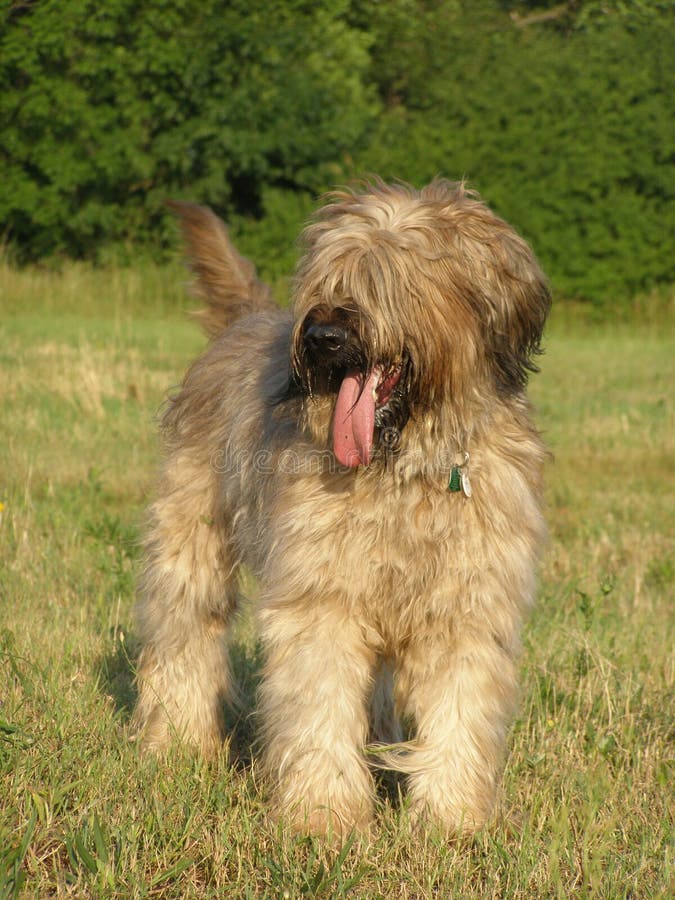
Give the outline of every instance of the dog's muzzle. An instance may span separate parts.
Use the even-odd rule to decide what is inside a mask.
[[[349,342],[350,336],[349,331],[342,326],[330,324],[313,324],[304,332],[304,343],[309,354],[316,359],[328,359],[332,354],[337,355],[345,350]]]
[[[381,444],[385,451],[395,450],[398,444],[398,434],[409,416],[406,400],[408,366],[401,361],[391,364],[369,360],[359,333],[359,326],[345,310],[332,310],[329,319],[317,316],[307,319],[302,330],[300,376],[309,393],[336,393],[332,425],[332,439],[334,455],[342,465],[352,468],[369,465],[376,445]]]

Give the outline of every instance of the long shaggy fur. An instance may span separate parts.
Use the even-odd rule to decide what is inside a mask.
[[[437,180],[422,190],[375,182],[332,195],[305,231],[292,312],[277,310],[250,263],[236,253],[220,220],[200,206],[178,206],[198,289],[206,299],[205,326],[213,341],[187,373],[163,420],[166,450],[159,495],[151,511],[138,611],[142,641],[135,726],[145,747],[162,751],[175,736],[215,753],[223,739],[222,704],[234,695],[226,641],[237,599],[236,570],[245,563],[261,580],[258,620],[266,658],[259,698],[264,767],[276,813],[299,830],[344,834],[371,821],[375,798],[367,742],[387,741],[378,762],[406,773],[412,813],[454,832],[474,830],[491,815],[515,694],[520,625],[535,596],[535,563],[546,531],[541,512],[543,445],[534,426],[524,390],[549,307],[549,289],[527,244],[463,185]],[[402,742],[401,715],[411,724],[410,740]],[[447,490],[454,468],[463,490]]]

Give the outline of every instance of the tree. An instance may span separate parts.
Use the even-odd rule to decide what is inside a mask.
[[[559,293],[606,303],[675,279],[675,260],[667,248],[667,235],[675,232],[675,142],[670,115],[675,89],[673,17],[613,15],[596,27],[588,24],[564,32],[546,22],[520,29],[492,4],[480,3],[469,20],[468,5],[451,2],[434,8],[438,28],[429,31],[422,58],[430,61],[426,68],[410,69],[404,81],[395,75],[395,93],[405,101],[388,105],[369,146],[357,161],[362,168],[422,183],[440,172],[454,178],[466,177],[499,212],[516,225],[533,244]],[[384,52],[389,40],[375,29],[372,58]],[[384,98],[392,94],[389,83],[379,85]]]
[[[238,0],[225,4],[212,0],[60,0],[40,0],[11,6],[4,16],[0,45],[0,163],[6,188],[0,197],[0,222],[24,259],[60,250],[73,255],[93,255],[102,242],[135,240],[160,227],[164,198],[186,193],[227,213],[260,214],[265,184],[313,191],[326,180],[326,173],[358,145],[378,109],[373,95],[361,78],[368,64],[368,36],[349,27],[342,18],[346,2]]]

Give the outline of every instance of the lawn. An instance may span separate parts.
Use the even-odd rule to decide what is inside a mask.
[[[268,821],[258,786],[250,711],[259,659],[248,619],[241,621],[234,656],[249,704],[232,722],[238,753],[207,764],[178,749],[165,764],[140,756],[126,734],[133,697],[134,626],[132,608],[139,528],[152,489],[157,457],[156,414],[167,389],[176,383],[204,340],[185,314],[179,268],[101,271],[71,264],[61,272],[0,270],[0,896],[148,897],[561,898],[667,897],[674,893],[673,870],[674,511],[673,332],[666,315],[600,323],[575,314],[554,314],[532,395],[554,459],[549,467],[547,495],[551,540],[542,569],[539,602],[524,635],[521,705],[513,731],[498,818],[473,840],[451,841],[411,830],[388,782],[377,824],[369,840],[353,840],[339,853],[314,840],[289,837]]]

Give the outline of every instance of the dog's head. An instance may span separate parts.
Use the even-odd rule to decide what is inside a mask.
[[[408,423],[451,408],[456,422],[476,413],[477,404],[522,392],[533,364],[550,304],[549,288],[527,243],[461,184],[436,180],[419,192],[405,185],[388,186],[378,181],[358,190],[335,193],[303,233],[305,251],[296,275],[294,297],[293,367],[302,389],[324,413],[330,400],[333,449],[338,460],[346,466],[368,465],[374,455],[397,449]]]

